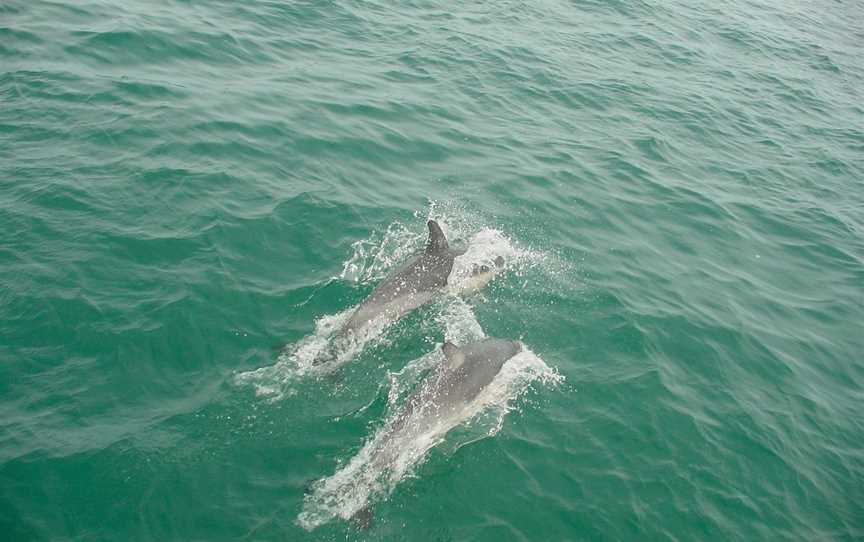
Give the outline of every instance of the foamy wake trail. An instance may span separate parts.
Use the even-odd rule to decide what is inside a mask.
[[[386,499],[398,483],[425,461],[428,451],[443,441],[448,432],[460,425],[478,425],[484,436],[494,436],[501,429],[505,417],[533,381],[543,384],[557,384],[564,378],[546,365],[543,360],[526,348],[507,362],[489,386],[462,410],[450,416],[438,418],[428,412],[435,407],[416,409],[402,425],[393,429],[401,408],[393,410],[385,423],[350,461],[331,476],[317,481],[305,499],[296,523],[308,531],[336,518],[349,520],[358,512],[380,500]],[[440,348],[408,365],[401,373],[407,379],[416,378],[418,368],[430,366],[441,361]]]
[[[329,373],[358,354],[368,343],[376,341],[381,338],[387,326],[387,322],[381,321],[372,323],[364,328],[359,335],[351,336],[350,341],[343,341],[335,359],[325,364],[315,365],[314,361],[323,350],[328,348],[334,333],[340,329],[356,307],[352,307],[342,312],[322,317],[315,322],[315,332],[292,345],[288,345],[281,353],[273,365],[237,374],[234,379],[236,385],[250,385],[254,387],[258,396],[266,396],[275,401],[295,391],[294,385],[302,378],[308,376],[319,376]]]

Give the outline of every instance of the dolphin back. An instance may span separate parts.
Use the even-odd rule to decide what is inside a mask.
[[[487,339],[465,345],[459,349],[465,359],[464,363],[467,365],[478,365],[482,367],[490,367],[494,368],[496,374],[503,364],[522,350],[522,346],[520,342],[511,340],[494,338]]]
[[[445,353],[451,374],[449,378],[451,387],[448,394],[452,400],[463,402],[469,402],[487,386],[492,382],[506,362],[522,350],[521,342],[502,339],[490,338],[456,348],[445,349]]]
[[[425,251],[398,268],[380,283],[371,294],[355,311],[342,331],[355,330],[363,326],[380,316],[395,320],[430,301],[436,291],[444,287],[451,272],[457,252],[450,250],[446,237],[437,222],[431,220],[427,223],[429,235]]]

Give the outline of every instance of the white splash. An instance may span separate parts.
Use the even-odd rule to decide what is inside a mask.
[[[254,370],[238,373],[234,378],[235,385],[253,385],[258,396],[265,396],[275,401],[295,392],[294,384],[305,376],[320,376],[328,374],[357,355],[370,343],[375,344],[383,338],[385,330],[392,323],[385,318],[372,321],[357,334],[351,334],[343,338],[333,360],[316,366],[315,361],[321,353],[330,348],[334,335],[344,324],[354,311],[356,306],[334,315],[325,315],[316,321],[314,333],[305,337],[293,345],[289,345],[282,351],[274,364]]]
[[[443,299],[439,304],[437,323],[444,331],[444,339],[458,345],[481,340],[485,338],[485,334],[477,319],[471,306],[461,296],[451,295]]]
[[[450,430],[460,425],[483,423],[486,436],[494,436],[502,427],[504,418],[531,383],[537,381],[543,384],[558,384],[564,378],[549,367],[537,356],[526,348],[507,362],[489,385],[472,401],[461,410],[449,416],[437,418],[429,414],[430,408],[414,410],[400,428],[394,430],[393,425],[399,417],[399,411],[395,409],[386,422],[350,461],[331,476],[317,481],[305,499],[296,523],[309,531],[335,518],[350,519],[361,510],[388,496],[399,482],[425,461],[429,450],[443,441]],[[428,367],[442,359],[439,348],[408,365],[399,375],[416,379],[419,367]]]
[[[390,270],[413,254],[419,251],[425,241],[425,231],[411,230],[400,222],[393,222],[383,234],[374,231],[368,239],[356,241],[352,245],[352,255],[344,262],[342,271],[336,278],[350,282],[363,283],[373,282],[384,278]]]

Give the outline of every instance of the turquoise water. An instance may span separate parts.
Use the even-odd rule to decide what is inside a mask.
[[[0,6],[0,531],[2,540],[848,540],[864,538],[864,86],[864,10],[859,3],[572,1],[446,3],[418,2],[54,2],[7,0]],[[353,468],[446,339],[484,335],[520,339],[532,353],[531,361],[496,388],[501,394],[420,455],[391,483]],[[508,267],[479,294],[443,297],[370,339],[352,361],[330,377],[304,372],[305,351],[423,241],[424,221],[438,218],[454,240],[476,248],[479,259],[506,253]],[[322,501],[321,485],[341,474],[368,490],[375,517],[365,532],[340,517],[350,503]]]

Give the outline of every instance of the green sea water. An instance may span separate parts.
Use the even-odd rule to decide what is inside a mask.
[[[599,0],[447,3],[436,1],[3,1],[0,5],[0,540],[453,540],[862,540],[864,535],[864,7],[859,2]],[[490,402],[434,442],[418,444],[403,473],[377,472],[363,456],[445,341],[482,336],[520,339],[531,353],[531,363],[502,377]],[[308,371],[308,350],[424,241],[425,219],[432,217],[481,261],[503,253],[507,267],[479,294],[443,296],[369,340],[345,366],[327,376]],[[368,530],[345,520],[361,489],[373,513]],[[322,487],[342,478],[352,490],[327,496]]]

